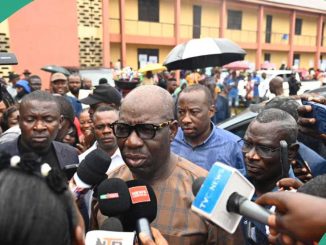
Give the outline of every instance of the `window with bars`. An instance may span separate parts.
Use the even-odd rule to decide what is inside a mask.
[[[227,27],[228,29],[241,30],[242,26],[242,11],[230,10],[228,10],[227,25]]]
[[[138,0],[138,19],[141,21],[155,22],[159,22],[159,0]]]

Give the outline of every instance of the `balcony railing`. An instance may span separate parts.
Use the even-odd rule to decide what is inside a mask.
[[[262,35],[262,41],[263,43],[280,44],[288,44],[289,42],[289,35],[288,33],[284,33],[268,32],[263,32]]]
[[[219,29],[218,27],[204,26],[195,26],[195,34],[199,35],[198,36],[194,35],[194,27],[193,25],[189,25],[181,24],[180,27],[180,37],[183,38],[189,39],[193,38],[212,37],[219,37]]]
[[[126,34],[131,35],[149,36],[158,37],[173,37],[174,35],[174,24],[172,23],[153,22],[149,22],[134,20],[126,19],[125,22],[125,30]],[[120,30],[119,19],[115,19],[111,18],[110,21],[110,32],[113,33],[120,33]]]
[[[252,43],[256,43],[257,41],[257,31],[245,30],[234,30],[226,29],[225,33],[225,37],[230,39],[236,42]]]
[[[126,19],[125,24],[126,34],[133,35],[147,36],[158,37],[174,37],[174,23],[150,22]],[[193,25],[180,24],[180,37],[188,39],[194,38],[194,32],[200,37],[219,37],[219,27],[205,26],[198,26],[195,31]],[[230,39],[236,42],[256,43],[257,39],[257,31],[247,30],[235,30],[225,29],[225,37]],[[289,44],[289,33],[262,32],[262,43],[281,44]],[[316,46],[316,36],[302,35],[294,35],[294,45],[305,46]],[[109,18],[109,25],[110,33],[120,34],[120,19],[116,18]],[[326,47],[326,35],[322,41],[322,46]]]
[[[307,46],[316,46],[316,36],[306,35],[295,35],[294,38],[294,45]]]

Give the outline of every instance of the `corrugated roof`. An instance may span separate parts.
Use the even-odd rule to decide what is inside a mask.
[[[284,5],[288,5],[302,7],[320,11],[325,11],[325,15],[326,13],[326,1],[324,0],[266,0],[264,1],[269,2],[278,3]]]
[[[294,9],[302,11],[312,12],[324,14],[326,15],[326,0],[240,0],[238,1],[266,5],[289,9]]]

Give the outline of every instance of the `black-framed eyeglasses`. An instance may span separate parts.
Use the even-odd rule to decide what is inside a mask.
[[[114,122],[114,123],[110,125],[113,130],[114,135],[118,138],[126,138],[135,130],[138,136],[142,139],[153,139],[155,136],[157,131],[169,125],[174,120],[168,120],[170,121],[163,122],[159,124],[141,124],[131,125],[124,123],[118,122]]]
[[[256,152],[260,157],[266,158],[270,158],[276,152],[280,150],[280,147],[271,147],[257,144],[253,144],[244,139],[242,139],[238,141],[241,143],[242,143],[242,152],[246,153],[250,152],[254,147]]]

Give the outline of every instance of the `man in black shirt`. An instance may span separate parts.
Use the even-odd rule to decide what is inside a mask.
[[[25,96],[21,102],[19,112],[20,112],[19,121],[19,126],[21,130],[21,136],[14,140],[0,145],[0,152],[5,151],[12,155],[21,155],[28,152],[33,152],[39,155],[43,162],[47,162],[51,167],[58,168],[58,167],[62,168],[66,165],[71,164],[78,163],[78,155],[76,149],[66,144],[54,141],[60,128],[61,128],[62,117],[60,113],[60,109],[52,94],[42,91],[35,91],[30,94]]]

